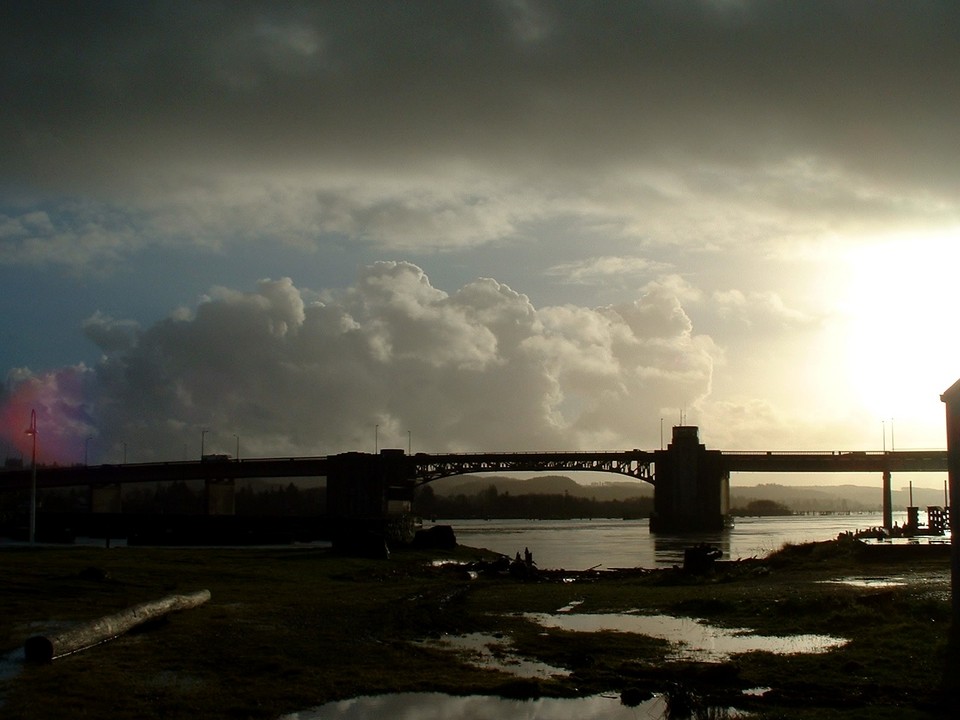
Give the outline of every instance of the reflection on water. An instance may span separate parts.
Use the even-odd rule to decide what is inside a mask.
[[[543,698],[532,700],[513,700],[490,696],[450,696],[438,693],[401,693],[388,695],[368,696],[330,703],[313,709],[284,716],[280,720],[366,720],[370,718],[390,718],[394,720],[462,720],[500,720],[518,718],[528,720],[664,720],[670,717],[667,698],[661,694],[631,707],[622,703],[617,695],[604,695],[569,699]],[[736,718],[742,716],[734,710],[717,709],[710,713],[710,717]]]
[[[731,556],[731,536],[732,530],[727,530],[715,533],[701,533],[672,536],[660,534],[651,534],[656,565],[675,565],[682,566],[684,561],[684,552],[688,548],[702,543],[720,549],[724,560]]]
[[[788,543],[800,543],[835,539],[841,533],[882,525],[882,513],[864,513],[847,515],[799,516],[756,518],[738,518],[732,528],[719,533],[671,536],[650,533],[647,520],[626,520],[610,519],[551,521],[521,520],[463,520],[441,521],[452,525],[460,544],[489,549],[511,557],[526,547],[532,550],[537,567],[579,570],[597,567],[606,569],[682,565],[684,548],[704,541],[722,550],[724,561],[764,556]],[[906,519],[905,513],[894,513],[894,520],[903,524]]]
[[[840,584],[862,588],[886,588],[904,586],[908,584],[905,578],[899,577],[850,577],[821,581],[821,582],[833,584]]]
[[[558,668],[539,661],[517,655],[513,652],[511,639],[505,636],[499,637],[483,633],[472,633],[458,636],[445,636],[439,639],[423,641],[417,644],[427,647],[445,650],[453,650],[463,657],[465,661],[477,667],[501,671],[517,677],[529,679],[549,679],[569,676],[570,672],[562,668]]]
[[[609,614],[566,614],[527,613],[526,617],[545,627],[578,632],[594,632],[611,631],[640,634],[670,641],[674,647],[667,656],[668,660],[703,662],[724,662],[733,654],[757,651],[763,651],[778,654],[823,653],[848,643],[845,639],[819,635],[770,636],[755,635],[746,629],[713,627],[695,619],[665,615]]]

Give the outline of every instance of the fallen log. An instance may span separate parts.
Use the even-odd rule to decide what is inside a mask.
[[[133,628],[151,620],[157,619],[171,612],[194,608],[208,601],[211,596],[209,590],[202,590],[187,594],[167,596],[159,599],[138,604],[114,614],[102,617],[55,634],[34,636],[27,639],[24,648],[25,660],[35,662],[47,662],[116,638]]]

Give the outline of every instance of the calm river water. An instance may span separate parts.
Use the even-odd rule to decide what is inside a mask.
[[[441,520],[437,523],[453,525],[459,544],[485,548],[511,556],[529,547],[538,568],[579,570],[596,567],[604,569],[641,567],[650,568],[683,563],[683,549],[704,541],[721,549],[725,560],[760,557],[780,548],[783,544],[829,540],[844,532],[882,526],[882,513],[863,514],[753,518],[737,518],[734,527],[721,533],[696,535],[670,536],[649,533],[648,520],[627,520],[605,519],[553,521],[517,520]],[[905,513],[894,513],[894,521],[905,523]]]

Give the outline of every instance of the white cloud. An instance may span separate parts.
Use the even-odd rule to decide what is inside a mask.
[[[477,279],[451,294],[435,288],[418,266],[391,261],[364,268],[354,286],[311,303],[289,278],[260,282],[252,293],[217,287],[189,315],[179,312],[145,329],[97,313],[84,326],[106,355],[90,374],[86,408],[95,421],[101,455],[126,443],[129,460],[180,457],[186,445],[190,456],[202,429],[207,429],[206,446],[230,449],[235,434],[241,436],[246,454],[298,454],[366,450],[375,424],[382,443],[403,446],[409,430],[420,449],[552,449],[638,446],[640,433],[653,431],[662,408],[691,404],[709,392],[714,349],[709,339],[695,334],[678,301],[658,289],[630,304],[596,309],[570,307],[535,308],[525,296],[492,279]]]
[[[574,284],[601,284],[611,282],[636,284],[637,279],[664,272],[668,266],[645,257],[598,256],[556,265],[546,270],[547,275],[557,277]]]
[[[799,310],[787,307],[779,294],[775,292],[745,292],[735,289],[713,292],[710,299],[719,316],[725,319],[738,321],[748,328],[764,326],[795,327],[809,325],[815,322],[814,318]]]

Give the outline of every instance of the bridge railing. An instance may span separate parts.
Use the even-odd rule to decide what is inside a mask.
[[[784,450],[778,451],[750,450],[722,450],[723,455],[784,455],[795,456],[799,455],[806,456],[843,456],[852,455],[856,456],[867,455],[883,455],[884,451],[788,451]]]
[[[934,448],[916,449],[911,448],[898,450],[836,451],[791,451],[781,450],[775,451],[753,450],[723,450],[722,455],[739,456],[800,456],[823,457],[867,457],[901,456],[931,454],[942,454],[947,450]]]

